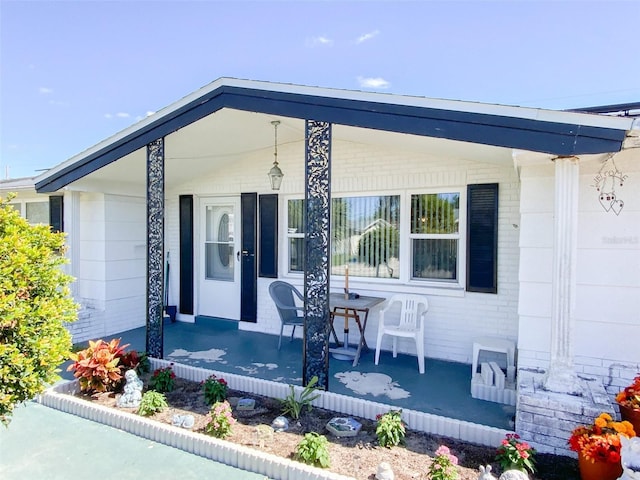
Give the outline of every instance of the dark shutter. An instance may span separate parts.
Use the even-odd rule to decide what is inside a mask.
[[[278,278],[278,271],[277,267],[278,261],[278,194],[259,195],[259,214],[260,218],[259,227],[259,237],[260,241],[259,252],[259,276],[263,277],[274,278]]]
[[[179,304],[180,313],[192,315],[194,311],[194,237],[193,196],[189,195],[181,195],[179,198],[179,248],[180,266],[179,277],[180,281],[179,292],[180,299]]]
[[[257,193],[241,193],[241,218],[242,222],[241,241],[241,310],[240,319],[244,321],[257,322],[257,271],[255,257],[257,240],[256,236],[257,220]]]
[[[467,200],[467,273],[466,290],[472,292],[497,293],[497,253],[498,231],[498,184],[478,184],[468,185]]]
[[[60,232],[64,231],[63,216],[64,213],[63,208],[63,196],[49,196],[49,223],[53,232]]]

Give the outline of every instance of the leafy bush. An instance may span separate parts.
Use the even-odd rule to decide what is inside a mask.
[[[387,447],[396,446],[404,443],[404,440],[406,432],[406,425],[401,416],[401,411],[391,410],[383,415],[377,415],[377,420],[376,433],[380,446]]]
[[[281,401],[283,407],[282,410],[283,414],[289,415],[294,419],[298,420],[302,411],[306,406],[308,412],[312,411],[312,401],[319,397],[319,394],[314,394],[316,389],[315,386],[318,382],[318,377],[314,376],[305,387],[298,398],[293,385],[289,385],[290,389],[290,394]]]
[[[151,390],[144,393],[140,402],[138,410],[138,414],[144,416],[149,416],[162,411],[163,410],[168,407],[165,395],[162,393]]]
[[[295,457],[298,460],[309,465],[325,468],[330,467],[330,458],[328,446],[328,441],[326,437],[315,432],[310,432],[305,435],[296,448]]]
[[[164,368],[156,369],[153,374],[149,381],[149,388],[158,392],[164,393],[172,391],[175,385],[175,377],[177,377],[170,366]]]
[[[222,402],[216,402],[212,407],[209,414],[207,416],[208,421],[205,427],[205,433],[214,437],[224,439],[232,433],[232,426],[236,423],[236,419],[232,416],[231,405],[226,401]]]
[[[134,369],[139,376],[150,371],[150,362],[148,356],[146,352],[139,353],[135,350],[131,350],[125,353],[120,357],[120,363],[122,372],[123,371]]]
[[[228,386],[224,378],[217,378],[215,374],[213,374],[203,382],[203,388],[205,401],[208,405],[212,405],[217,402],[222,402],[227,398]]]
[[[124,354],[124,350],[128,345],[120,346],[120,339],[113,339],[108,343],[101,339],[96,341],[89,341],[89,347],[85,349],[69,355],[74,362],[68,367],[67,371],[73,371],[75,377],[79,379],[81,390],[87,392],[96,392],[115,391],[121,384],[123,378],[120,360]]]
[[[10,195],[7,199],[0,198],[0,422],[8,426],[15,406],[32,398],[58,379],[57,368],[67,358],[71,348],[71,336],[65,327],[66,323],[75,321],[77,317],[77,306],[72,300],[68,286],[73,279],[64,273],[61,265],[68,262],[64,256],[64,234],[51,232],[49,225],[31,225],[8,203],[14,196]]]

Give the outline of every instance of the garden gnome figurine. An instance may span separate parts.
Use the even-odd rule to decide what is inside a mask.
[[[393,472],[389,463],[385,462],[382,462],[378,465],[377,472],[374,479],[379,480],[394,480],[395,477]]]
[[[139,406],[142,396],[141,392],[143,387],[142,381],[138,377],[136,371],[132,369],[127,371],[125,374],[126,383],[124,387],[124,393],[117,399],[117,407],[136,408]]]
[[[617,480],[640,480],[640,437],[634,437],[628,440],[624,435],[620,435],[621,449],[621,464],[623,468],[623,475]]]
[[[492,469],[491,465],[486,465],[486,468],[485,466],[481,466],[479,467],[480,475],[478,476],[478,480],[496,480],[496,477],[490,473]]]

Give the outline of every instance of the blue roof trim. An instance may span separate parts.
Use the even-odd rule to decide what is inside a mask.
[[[529,150],[558,155],[579,155],[620,151],[625,135],[625,130],[533,120],[522,118],[403,105],[229,86],[223,85],[122,138],[101,150],[87,156],[37,183],[36,190],[42,193],[55,191],[89,174],[150,143],[225,107],[239,110],[321,121],[351,126],[519,149]]]

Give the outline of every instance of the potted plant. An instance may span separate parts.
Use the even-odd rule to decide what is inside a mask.
[[[632,383],[621,391],[616,396],[616,400],[619,406],[622,420],[628,420],[633,426],[635,431],[640,434],[640,374],[635,377]]]
[[[595,420],[593,424],[588,426],[580,426],[574,429],[568,441],[570,449],[578,453],[579,467],[582,480],[616,480],[622,473],[622,468],[620,460],[621,443],[619,437],[624,436],[630,438],[636,436],[632,425],[627,421],[617,422],[607,413],[601,413]]]

